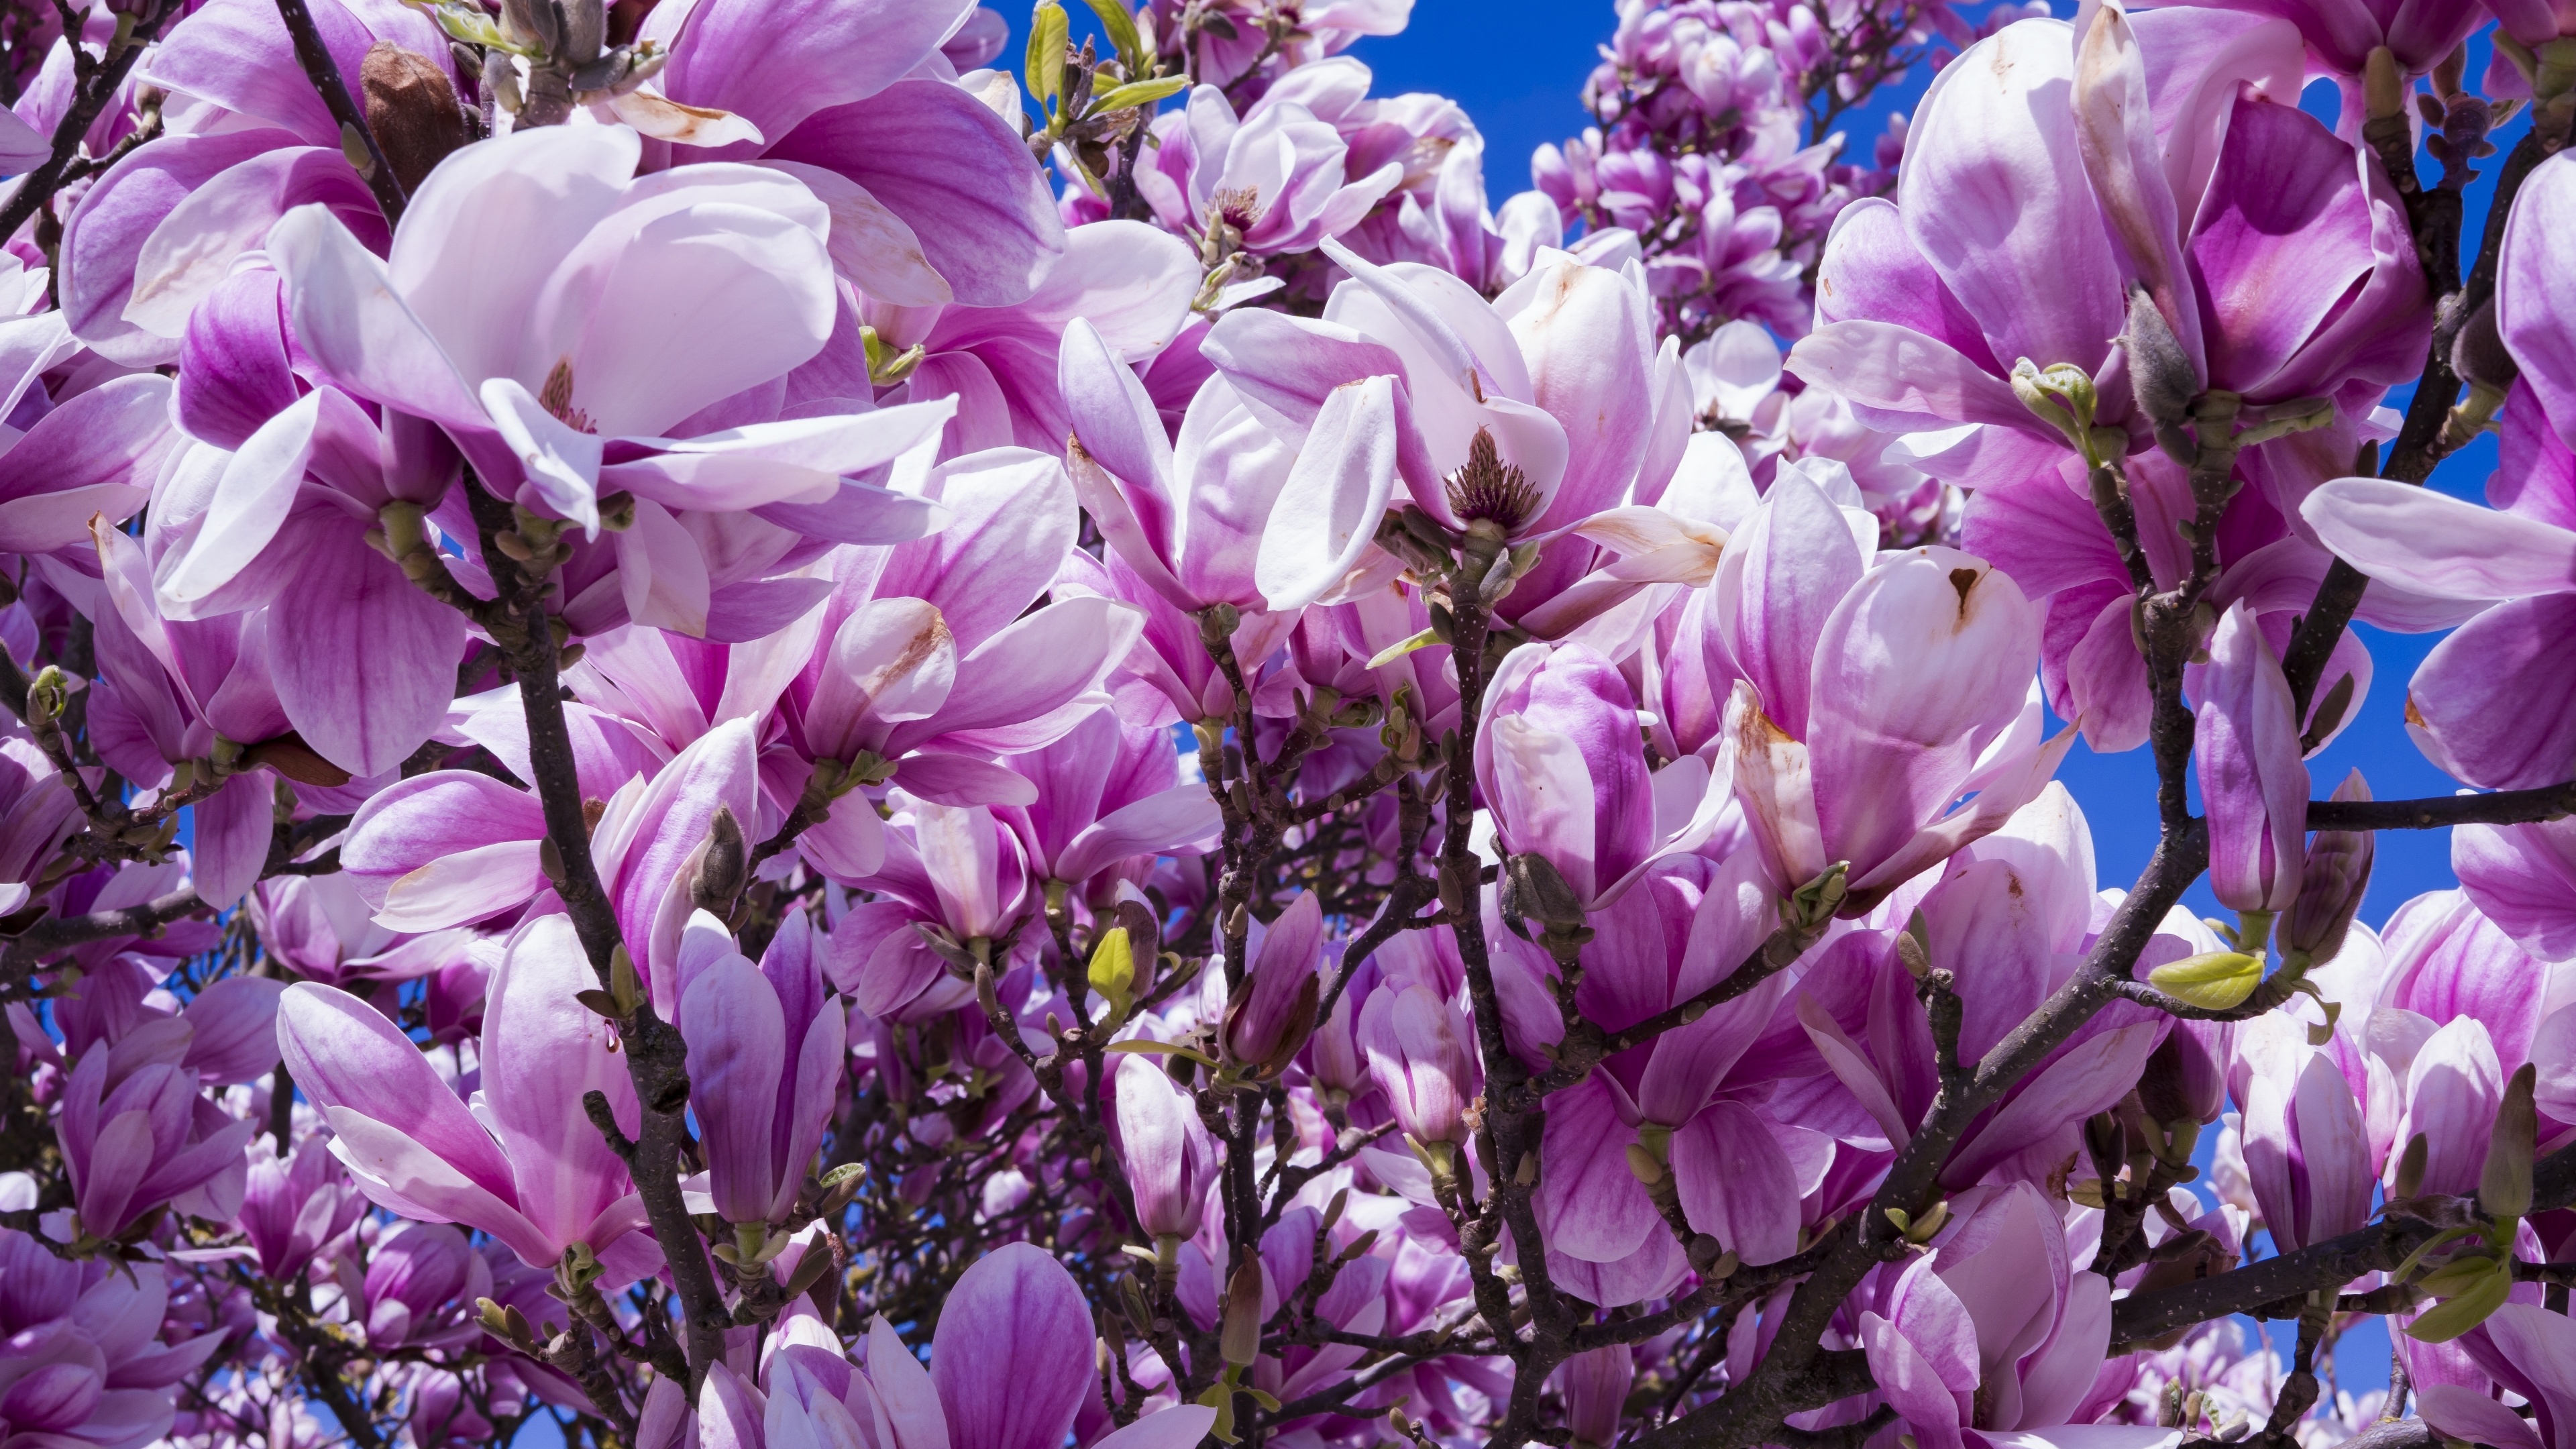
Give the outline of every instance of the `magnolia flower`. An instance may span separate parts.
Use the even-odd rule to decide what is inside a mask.
[[[1583,645],[1531,645],[1514,650],[1493,674],[1475,753],[1479,787],[1494,813],[1497,843],[1508,854],[1535,853],[1545,858],[1575,894],[1575,905],[1589,910],[1613,902],[1653,860],[1695,847],[1708,837],[1726,797],[1709,795],[1706,767],[1697,760],[1682,761],[1649,775],[1630,689],[1610,662]]]
[[[1164,112],[1155,121],[1158,144],[1135,176],[1137,188],[1167,227],[1196,235],[1228,231],[1239,235],[1241,249],[1260,255],[1303,252],[1355,225],[1403,176],[1403,166],[1392,160],[1363,175],[1349,170],[1343,138],[1309,109],[1295,83],[1272,87],[1239,118],[1221,87],[1204,83],[1191,91],[1181,109]]]
[[[138,78],[172,96],[162,135],[126,154],[83,193],[65,221],[62,247],[62,317],[84,343],[125,366],[148,367],[180,360],[191,313],[224,282],[239,257],[258,250],[272,223],[299,205],[325,206],[366,248],[381,253],[390,234],[370,190],[346,157],[338,124],[311,85],[286,84],[300,69],[282,14],[257,0],[211,0],[172,25],[137,69]],[[339,75],[359,78],[371,46],[387,43],[439,77],[454,97],[458,84],[447,39],[425,11],[390,0],[316,0],[311,13]]]
[[[175,1343],[166,1341],[165,1316],[172,1307],[164,1263],[64,1262],[27,1233],[0,1231],[0,1334],[0,1435],[37,1444],[141,1446],[168,1434],[173,1422],[171,1387],[190,1377],[224,1345],[229,1333],[221,1328]]]
[[[371,797],[353,819],[342,853],[343,869],[376,913],[376,924],[398,931],[436,932],[493,917],[527,902],[548,886],[541,863],[547,828],[535,793],[471,770],[443,770],[397,782]],[[640,951],[644,983],[658,1008],[675,1006],[681,933],[690,916],[692,883],[718,817],[728,814],[747,837],[762,821],[755,731],[747,720],[734,719],[712,728],[653,774],[628,776],[606,799],[590,843],[594,864],[618,916],[622,938]]]
[[[721,165],[636,176],[641,143],[630,130],[550,126],[460,151],[411,200],[388,257],[379,261],[324,207],[290,211],[267,239],[298,341],[348,391],[446,426],[489,489],[598,532],[602,493],[625,490],[638,500],[637,526],[619,541],[623,567],[650,569],[649,549],[696,547],[671,535],[670,510],[740,510],[861,501],[884,540],[918,534],[927,515],[921,500],[843,483],[843,477],[893,460],[945,419],[942,409],[855,411],[782,420],[716,412],[713,405],[789,372],[821,351],[834,322],[826,208],[800,183],[773,170]],[[642,620],[703,633],[702,621],[645,609]],[[658,298],[654,309],[638,308],[625,293],[641,286]]]
[[[2230,1088],[2243,1109],[2245,1166],[2268,1233],[2287,1251],[2359,1228],[2370,1214],[2370,1189],[2388,1152],[2388,1142],[2371,1140],[2363,1113],[2370,1096],[2370,1068],[2340,1029],[2324,1049],[2307,1045],[2307,1026],[2276,1013],[2239,1025]]]
[[[296,1145],[290,1157],[280,1160],[269,1145],[256,1141],[252,1145],[239,1223],[253,1248],[263,1274],[285,1282],[301,1277],[310,1265],[365,1214],[369,1206],[321,1137],[309,1137]]]
[[[938,52],[976,22],[973,0],[800,0],[786,7],[765,0],[690,0],[652,8],[636,36],[671,55],[657,82],[670,102],[734,119],[720,128],[671,137],[679,163],[752,162],[799,179],[831,212],[832,262],[865,296],[906,306],[954,301],[983,308],[1027,300],[1066,251],[1067,237],[1049,202],[1045,179],[1012,126],[974,94],[944,78],[953,73]]]
[[[1803,479],[1781,478],[1728,554],[1716,582],[1721,622],[1745,677],[1735,682],[1725,721],[1738,797],[1780,891],[1796,891],[1846,862],[1845,913],[1856,913],[1923,869],[1999,827],[2039,792],[2072,740],[2071,731],[2044,745],[2025,705],[2038,646],[2038,613],[2014,581],[1970,555],[1935,545],[1890,555],[1867,567],[1844,515]]]
[[[1324,936],[1321,900],[1311,891],[1300,890],[1275,920],[1247,936],[1248,963],[1244,978],[1226,1004],[1219,1041],[1227,1060],[1257,1079],[1274,1079],[1290,1064],[1310,1031],[1322,982],[1317,972]]]
[[[1128,685],[1112,706],[1094,711],[1053,744],[1007,757],[1007,767],[1029,779],[1038,792],[1033,803],[1000,807],[996,814],[1020,836],[1035,874],[1042,880],[1063,882],[1097,906],[1140,857],[1182,853],[1214,836],[1221,814],[1202,781],[1183,779],[1170,730],[1141,724],[1130,712],[1137,707],[1137,686]]]
[[[1469,1139],[1463,1111],[1478,1089],[1482,1074],[1469,1027],[1456,1007],[1420,983],[1393,984],[1371,995],[1359,1018],[1358,1039],[1373,1078],[1406,1135],[1423,1144],[1463,1144]]]
[[[114,1240],[161,1205],[190,1194],[197,1215],[219,1220],[231,1217],[241,1201],[245,1169],[243,1153],[256,1124],[231,1116],[199,1093],[200,1074],[186,1063],[195,1032],[187,1021],[165,1018],[142,1025],[113,1043],[86,1051],[66,1084],[56,1134],[72,1186],[80,1230],[93,1239]]]
[[[602,1264],[604,1292],[660,1267],[663,1251],[644,1231],[644,1212],[623,1165],[590,1121],[566,1107],[599,1090],[630,1137],[638,1129],[639,1111],[625,1061],[611,1049],[611,1024],[573,998],[594,981],[567,916],[539,916],[518,929],[492,985],[482,1044],[482,1088],[473,1107],[461,1100],[410,1040],[371,1006],[335,988],[307,982],[288,988],[279,1015],[279,1039],[297,1086],[318,1106],[335,1134],[331,1147],[372,1202],[418,1222],[459,1222],[502,1241],[530,1266],[551,1269],[578,1242]]]
[[[1562,1269],[1618,1303],[1667,1292],[1689,1266],[1649,1193],[1645,1168],[1667,1177],[1686,1221],[1747,1264],[1771,1263],[1796,1251],[1801,1221],[1797,1206],[1826,1162],[1824,1139],[1775,1126],[1745,1104],[1771,1079],[1779,1058],[1750,1055],[1791,982],[1778,975],[1596,1071],[1585,1082],[1551,1099],[1537,1204],[1553,1274]],[[1621,1030],[1697,996],[1741,968],[1778,921],[1755,852],[1743,849],[1717,865],[1689,855],[1660,862],[1614,903],[1594,913],[1575,999],[1585,1019],[1607,1031]],[[1565,1027],[1548,982],[1554,965],[1537,949],[1506,939],[1495,943],[1507,1021],[1523,1056],[1561,1039]]]
[[[1534,270],[1489,304],[1454,277],[1409,263],[1379,268],[1329,241],[1322,249],[1353,275],[1336,288],[1320,323],[1242,310],[1221,321],[1201,347],[1256,415],[1297,446],[1298,462],[1273,511],[1292,527],[1264,533],[1256,576],[1273,609],[1308,603],[1339,585],[1362,558],[1399,481],[1423,512],[1452,529],[1477,523],[1514,540],[1583,520],[1621,500],[1646,457],[1654,402],[1654,347],[1645,298],[1619,273],[1562,256]]]
[[[2228,388],[2254,404],[2331,396],[2348,417],[2419,367],[2429,318],[2421,279],[2386,182],[2366,156],[2294,109],[2303,71],[2293,28],[2224,11],[2180,8],[2131,17],[2109,4],[2093,11],[2086,33],[2058,20],[2024,20],[1979,43],[1938,78],[1916,119],[1894,202],[1858,201],[1837,219],[1822,266],[1817,330],[1791,352],[1790,371],[1849,400],[1861,421],[1889,431],[1934,433],[1913,443],[1918,468],[1965,486],[2014,483],[2076,466],[2070,436],[2023,404],[2007,379],[2019,363],[2081,371],[2100,388],[2084,426],[2124,430],[2123,454],[2148,447],[2149,419],[2134,407],[2124,337],[2133,287],[2149,300],[2190,374],[2163,381],[2185,401],[2204,387]],[[2279,290],[2284,275],[2300,280],[2297,301]],[[2227,81],[2183,84],[2184,69]]]
[[[712,1365],[692,1416],[677,1384],[657,1383],[638,1424],[639,1449],[677,1449],[686,1436],[719,1449],[787,1449],[801,1444],[946,1444],[951,1449],[1053,1449],[1065,1440],[1081,1407],[1097,1391],[1090,1312],[1072,1278],[1044,1250],[1015,1242],[970,1265],[944,1299],[926,1372],[882,1314],[870,1326],[864,1367],[845,1358],[838,1336],[808,1313],[788,1316],[765,1362],[765,1391],[722,1362]],[[1112,1449],[1184,1449],[1205,1434],[1217,1411],[1191,1404],[1151,1413],[1097,1442]]]
[[[1859,1336],[1873,1372],[1904,1422],[1923,1443],[1957,1449],[1962,1445],[2050,1441],[2050,1431],[2067,1424],[2090,1390],[2111,1332],[2111,1282],[2100,1274],[2073,1269],[2058,1213],[2033,1183],[1979,1188],[1951,1200],[1950,1221],[1927,1254],[1913,1257],[1902,1270],[1880,1269],[1874,1306],[1861,1314]],[[2089,1428],[2069,1437],[2080,1442],[2148,1446],[2171,1441],[2171,1432],[2148,1427],[2135,1429]]]

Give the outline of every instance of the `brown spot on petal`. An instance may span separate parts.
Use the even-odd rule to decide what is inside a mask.
[[[1960,568],[1950,571],[1949,579],[1958,594],[1962,615],[1966,612],[1970,594],[1982,576],[1978,570]]]

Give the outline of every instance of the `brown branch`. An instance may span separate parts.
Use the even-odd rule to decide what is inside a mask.
[[[0,972],[24,969],[56,950],[116,937],[149,935],[168,923],[207,908],[192,888],[170,893],[140,905],[39,921],[8,943],[5,953],[0,953]]]
[[[2551,153],[2536,123],[2511,152],[2498,178],[2475,263],[2464,284],[2457,280],[2458,196],[2444,187],[2434,195],[2449,195],[2447,273],[2428,263],[2427,282],[2437,300],[2435,331],[2400,434],[2391,445],[2380,476],[2420,485],[2451,450],[2446,425],[2460,386],[2449,359],[2456,332],[2493,296],[2505,225],[2525,178]],[[2304,720],[2335,646],[2352,619],[2368,585],[2368,578],[2339,558],[2331,562],[2282,659],[2299,718]],[[2419,215],[2418,192],[2407,197],[2410,223],[2422,248],[2428,222],[2439,229],[2444,223],[2439,215]],[[2415,179],[2411,153],[2390,170],[2403,192]]]
[[[2435,1224],[2413,1216],[2392,1215],[2359,1230],[2227,1272],[2174,1287],[2134,1294],[2114,1304],[2112,1353],[2117,1354],[2189,1325],[2236,1313],[2250,1313],[2271,1305],[2292,1304],[2280,1317],[2296,1313],[2295,1302],[2316,1289],[2337,1288],[2368,1272],[2392,1270],[2442,1230]],[[2576,1146],[2542,1157],[2533,1170],[2534,1212],[2576,1205]]]
[[[353,140],[364,150],[366,162],[355,166],[372,193],[390,229],[398,224],[406,200],[400,181],[348,89],[305,0],[276,0],[277,8],[293,40],[297,59],[339,128],[344,153]]]
[[[0,206],[0,238],[12,236],[40,209],[47,206],[64,181],[88,133],[152,40],[183,6],[167,2],[125,35],[121,47],[113,42],[104,61],[80,76],[70,105],[54,132],[49,158],[25,176],[5,206]],[[3,686],[12,708],[23,717],[25,702],[22,674]],[[85,60],[76,25],[67,29],[67,43]]]
[[[546,866],[601,988],[613,989],[616,958],[626,951],[618,921],[598,875],[559,682],[557,623],[545,610],[546,576],[558,548],[549,524],[520,514],[469,477],[465,486],[497,597],[478,614],[516,674],[528,733],[530,769],[547,827]],[[647,997],[620,1026],[621,1043],[640,1106],[641,1126],[633,1147],[632,1174],[656,1239],[663,1247],[685,1316],[691,1393],[723,1353],[732,1315],[681,1193],[678,1172],[689,1090],[685,1042]],[[518,543],[546,564],[521,565],[497,541],[505,533],[516,533]],[[435,594],[435,580],[417,582]]]
[[[2463,824],[2515,824],[2551,821],[2576,813],[2576,781],[2531,789],[2406,800],[2374,801],[2311,801],[2306,822],[2311,830],[2344,830],[2431,829]]]

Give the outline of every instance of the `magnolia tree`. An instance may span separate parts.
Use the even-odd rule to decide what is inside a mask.
[[[1406,0],[1042,0],[1024,25],[958,0],[57,0],[0,24],[6,319],[0,321],[1,746],[0,1443],[14,1449],[499,1443],[531,1430],[632,1449],[1178,1449],[1215,1444],[1845,1449],[2576,1446],[2576,577],[2576,11],[2564,0],[2295,0],[1957,16],[1937,0],[1627,0],[1584,98],[1598,125],[1534,157],[1532,189],[1489,206],[1480,133],[1440,96],[1376,94],[1350,43],[1403,26]],[[2076,739],[2153,758],[2145,874],[2110,886],[2057,767]],[[2385,802],[2306,763],[2365,709],[2397,714],[2459,795]],[[2459,885],[2362,920],[2378,829],[2448,829]],[[2396,1331],[2387,1393],[2331,1393],[2333,1343],[2370,1314]],[[1917,109],[1856,158],[1835,126],[1884,87],[1937,70]],[[2349,624],[2448,635],[2392,700]],[[2502,434],[2484,506],[2423,485],[2482,431]],[[2295,1322],[2286,1362],[2242,1318]]]

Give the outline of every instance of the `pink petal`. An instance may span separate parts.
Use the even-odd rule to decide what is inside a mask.
[[[1057,1449],[1086,1396],[1097,1390],[1092,1370],[1094,1336],[1090,1312],[1071,1276],[1042,1250],[1015,1242],[980,1259],[961,1276],[943,1304],[933,1343],[931,1377],[944,1407],[952,1449]]]

